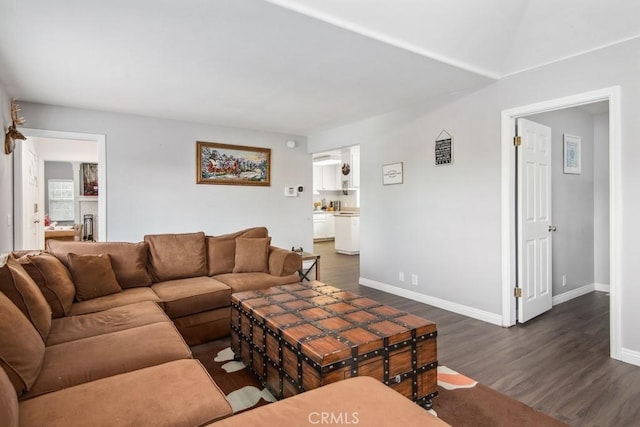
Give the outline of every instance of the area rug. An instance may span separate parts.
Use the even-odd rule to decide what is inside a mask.
[[[533,427],[558,427],[567,425],[514,399],[500,393],[446,367],[438,366],[438,395],[430,412],[453,426],[494,427],[506,426]],[[246,367],[243,363],[235,360],[227,338],[207,345],[193,348],[193,354],[204,366],[227,397],[236,413],[277,401],[274,397]]]

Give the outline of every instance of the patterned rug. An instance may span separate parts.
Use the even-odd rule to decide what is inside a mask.
[[[438,395],[430,412],[453,426],[494,427],[508,426],[531,427],[559,427],[567,425],[545,414],[479,383],[455,371],[443,366],[438,366]],[[235,361],[227,338],[215,342],[193,348],[193,354],[204,366],[227,397],[236,413],[276,401],[274,397],[246,367],[242,362]]]

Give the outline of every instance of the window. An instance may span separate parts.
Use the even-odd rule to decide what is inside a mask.
[[[74,196],[74,184],[73,180],[63,180],[52,179],[48,180],[49,200],[49,219],[53,221],[75,221]]]

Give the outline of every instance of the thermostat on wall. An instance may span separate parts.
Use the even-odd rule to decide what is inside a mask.
[[[298,191],[296,187],[290,186],[286,186],[288,187],[285,187],[284,193],[286,197],[295,197],[298,195]]]

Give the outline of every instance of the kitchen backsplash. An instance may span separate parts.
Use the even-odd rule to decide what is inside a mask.
[[[351,209],[359,207],[359,199],[357,190],[350,190],[346,196],[340,191],[319,191],[320,195],[313,195],[313,203],[321,203],[323,198],[325,199],[327,206],[328,206],[330,202],[336,200],[340,202],[340,208],[344,210],[346,208],[351,208]]]

